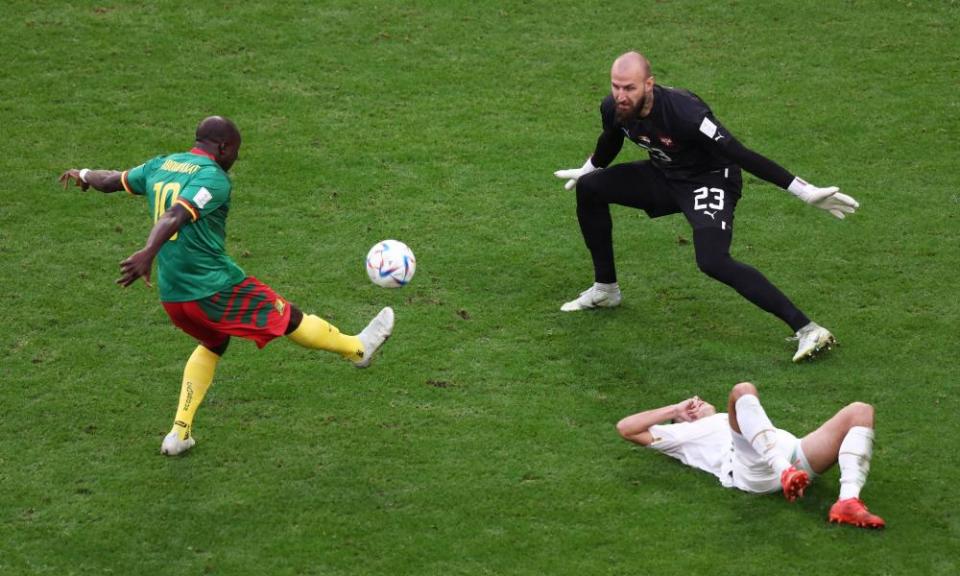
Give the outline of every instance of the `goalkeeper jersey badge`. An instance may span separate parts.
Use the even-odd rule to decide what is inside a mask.
[[[274,306],[278,314],[283,315],[286,305],[285,301],[281,298],[278,297],[275,301]]]

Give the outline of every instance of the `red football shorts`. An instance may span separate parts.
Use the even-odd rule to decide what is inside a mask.
[[[261,348],[276,337],[283,336],[290,320],[290,305],[266,285],[250,275],[241,282],[204,299],[185,302],[163,302],[164,309],[174,324],[209,349],[215,349],[225,343],[229,336],[236,336],[252,340]]]

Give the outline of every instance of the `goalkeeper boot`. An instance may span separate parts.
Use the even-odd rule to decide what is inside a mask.
[[[394,324],[394,313],[391,307],[384,307],[370,322],[361,332],[358,336],[363,346],[363,351],[359,360],[354,362],[354,365],[359,368],[364,368],[369,366],[375,353],[391,335]]]
[[[811,322],[799,330],[793,339],[798,340],[798,349],[792,360],[796,363],[808,359],[812,359],[822,353],[831,349],[836,342],[835,337],[826,329],[813,322]]]
[[[804,491],[810,482],[808,473],[791,466],[782,472],[781,477],[781,483],[784,495],[787,500],[792,502],[803,496]]]
[[[185,439],[181,439],[178,431],[173,429],[164,439],[161,448],[161,454],[171,456],[178,455],[187,451],[195,445],[195,439],[189,433]]]
[[[847,498],[849,499],[839,500],[833,504],[829,512],[829,522],[834,523],[849,524],[855,526],[867,528],[884,528],[885,524],[884,520],[878,516],[871,514],[863,502],[858,498]]]
[[[621,302],[622,296],[619,286],[615,283],[611,284],[594,283],[590,288],[580,294],[578,298],[562,305],[561,310],[566,312],[583,310],[594,308],[609,308],[618,306]]]

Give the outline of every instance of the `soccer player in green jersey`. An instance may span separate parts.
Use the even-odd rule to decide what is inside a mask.
[[[91,187],[106,193],[124,190],[133,195],[145,196],[154,224],[144,247],[121,262],[121,276],[116,282],[125,288],[140,278],[150,287],[152,263],[156,257],[160,299],[172,323],[200,342],[185,367],[177,413],[171,430],[162,443],[161,454],[178,455],[196,444],[191,430],[194,416],[213,380],[215,369],[233,335],[253,340],[261,348],[278,336],[286,336],[301,346],[335,352],[362,368],[368,366],[375,352],[392,333],[394,318],[392,309],[385,306],[357,336],[342,335],[336,327],[314,315],[306,315],[257,279],[248,275],[225,253],[226,222],[232,185],[227,173],[237,159],[241,141],[240,131],[231,120],[214,115],[203,120],[197,128],[195,145],[190,151],[157,157],[127,171],[69,169],[59,177],[65,189],[71,181],[84,190]]]

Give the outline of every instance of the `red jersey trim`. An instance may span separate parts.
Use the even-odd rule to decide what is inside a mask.
[[[208,158],[211,160],[216,161],[215,156],[210,153],[202,149],[197,147],[193,147],[189,152],[193,154],[203,156]]]
[[[128,171],[123,171],[121,174],[121,182],[124,189],[128,194],[135,195],[129,185],[127,178]]]
[[[175,203],[179,204],[185,208],[191,215],[193,223],[199,219],[199,213],[193,205],[187,200],[178,196]]]

